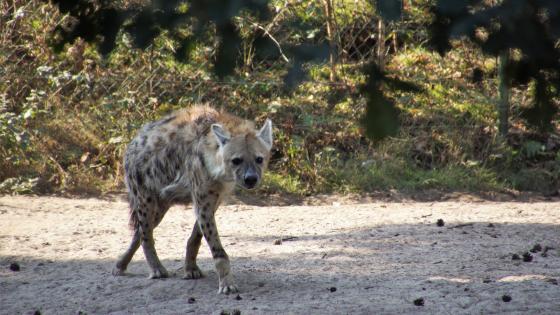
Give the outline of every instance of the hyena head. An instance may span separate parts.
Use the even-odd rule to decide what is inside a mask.
[[[268,118],[260,130],[248,130],[238,134],[230,134],[224,129],[222,125],[216,124],[212,124],[212,131],[216,138],[219,146],[218,153],[218,158],[223,168],[223,173],[227,179],[235,181],[237,185],[247,189],[253,189],[260,183],[263,173],[267,166],[273,141],[272,132],[272,123]]]

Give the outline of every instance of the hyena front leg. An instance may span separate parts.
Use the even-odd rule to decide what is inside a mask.
[[[228,294],[238,292],[231,273],[229,258],[222,245],[219,236],[214,216],[215,211],[219,204],[218,194],[213,192],[195,193],[194,204],[195,210],[200,229],[210,248],[219,278],[219,286],[218,293]]]
[[[196,259],[201,244],[202,234],[199,227],[198,220],[197,220],[194,225],[191,235],[187,241],[186,252],[185,264],[184,269],[184,279],[200,279],[203,275],[200,269],[196,263]]]

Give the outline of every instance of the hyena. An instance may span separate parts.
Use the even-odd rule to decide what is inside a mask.
[[[127,187],[130,206],[130,225],[134,232],[130,246],[119,259],[113,271],[113,275],[123,275],[136,250],[142,245],[146,260],[151,270],[149,278],[160,278],[167,277],[168,273],[159,260],[154,245],[153,230],[160,222],[171,205],[192,203],[196,216],[196,221],[186,245],[186,255],[184,269],[184,279],[197,279],[204,276],[195,262],[203,235],[210,248],[219,278],[219,293],[238,292],[230,270],[230,261],[220,241],[214,215],[223,198],[232,191],[236,184],[247,189],[252,189],[257,186],[268,163],[273,140],[272,135],[272,123],[268,118],[260,130],[256,130],[253,123],[223,112],[217,111],[207,106],[196,106],[188,109],[181,110],[158,121],[146,124],[128,146],[124,158],[125,182]]]

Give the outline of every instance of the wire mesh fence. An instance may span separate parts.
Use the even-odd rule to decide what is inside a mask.
[[[364,0],[346,1],[304,1],[298,0],[279,2],[273,9],[274,15],[266,25],[260,25],[249,17],[242,17],[237,20],[240,30],[245,34],[242,49],[243,60],[240,65],[240,73],[244,71],[250,75],[238,76],[232,80],[218,80],[210,76],[213,58],[213,47],[206,47],[205,55],[189,62],[186,71],[171,69],[159,53],[138,53],[126,60],[126,64],[121,66],[105,67],[103,62],[87,56],[87,48],[83,41],[78,41],[68,48],[62,56],[57,56],[48,51],[48,34],[37,27],[58,25],[65,17],[55,14],[55,9],[40,1],[19,1],[15,0],[2,3],[0,21],[2,25],[0,36],[2,43],[0,58],[0,75],[4,78],[0,84],[1,105],[4,111],[19,108],[21,104],[43,101],[45,109],[51,104],[63,104],[68,107],[77,106],[86,102],[92,103],[118,96],[124,99],[133,99],[139,95],[143,96],[142,102],[159,103],[163,102],[180,103],[186,100],[197,101],[212,101],[218,97],[217,90],[228,90],[240,85],[251,86],[266,85],[280,91],[283,84],[280,75],[290,67],[290,60],[285,54],[285,47],[305,41],[316,42],[331,42],[331,59],[325,62],[331,63],[331,71],[336,71],[336,66],[343,68],[349,65],[362,64],[387,53],[391,48],[380,51],[380,42],[384,48],[390,32],[380,32],[378,28],[381,24],[369,2]],[[273,59],[255,58],[252,42],[257,36],[269,37],[275,44],[279,54]],[[316,80],[313,84],[343,84],[346,75],[342,72],[336,74],[340,81]],[[332,5],[330,17],[327,13],[326,4]],[[66,58],[61,62],[52,62],[54,58]],[[295,22],[306,27],[292,27]],[[267,71],[275,74],[267,77]],[[38,16],[42,12],[47,16]]]

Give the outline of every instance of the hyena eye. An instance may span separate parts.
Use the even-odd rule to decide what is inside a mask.
[[[255,160],[256,163],[258,164],[262,164],[263,162],[263,157],[257,157]]]
[[[244,161],[240,158],[235,158],[231,160],[232,164],[237,165],[239,165]]]

